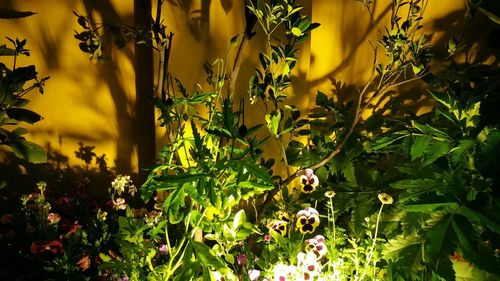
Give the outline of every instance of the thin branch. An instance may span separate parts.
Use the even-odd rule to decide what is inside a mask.
[[[232,69],[230,74],[228,90],[228,96],[234,94],[235,92],[237,77],[239,73],[243,59],[242,55],[244,50],[247,48],[249,41],[256,33],[252,31],[256,23],[257,19],[248,8],[245,4],[245,1],[243,0],[245,7],[245,28],[241,42],[238,49]]]

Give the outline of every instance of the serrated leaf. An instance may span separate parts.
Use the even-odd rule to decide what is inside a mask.
[[[466,158],[468,153],[472,150],[475,144],[474,140],[468,139],[464,139],[459,141],[459,146],[455,147],[450,150],[451,158],[451,162],[455,165],[461,162]]]
[[[451,241],[444,242],[448,235],[448,231],[450,230],[451,216],[444,213],[434,213],[429,220],[426,221],[426,225],[427,231],[425,235],[426,253],[434,261],[443,256],[447,256],[453,252],[455,248],[446,249],[447,244]]]
[[[428,204],[408,205],[404,206],[403,209],[407,212],[416,212],[429,213],[444,209],[454,209],[458,208],[458,204],[454,202],[451,202],[447,203],[442,203]]]
[[[419,135],[415,136],[414,141],[411,148],[411,157],[412,161],[422,156],[425,152],[425,151],[432,140],[432,137],[425,135]]]
[[[447,154],[450,146],[448,142],[442,141],[440,142],[433,142],[428,148],[425,153],[424,160],[422,164],[422,168],[432,163],[441,157]]]
[[[214,269],[219,271],[220,270],[224,268],[225,262],[219,257],[214,253],[214,251],[204,244],[196,241],[192,241],[191,244],[193,248],[194,252],[194,253],[199,261],[206,266],[210,266],[214,267]]]
[[[476,223],[490,229],[492,231],[497,232],[495,233],[500,233],[500,225],[495,222],[484,215],[480,213],[465,206],[461,206],[456,212],[464,216],[471,221],[471,222]]]
[[[247,172],[265,183],[273,185],[272,184],[272,182],[271,175],[268,174],[266,170],[249,161],[234,161],[236,162],[231,162],[233,163],[240,167],[240,169],[246,169]]]

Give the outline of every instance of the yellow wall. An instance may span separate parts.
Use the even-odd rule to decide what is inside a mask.
[[[0,35],[27,39],[32,55],[21,62],[37,65],[39,76],[50,76],[44,96],[31,94],[31,108],[46,118],[34,126],[30,126],[29,139],[68,156],[70,165],[82,164],[74,155],[79,142],[96,146],[95,153],[100,154],[106,153],[109,164],[117,167],[118,172],[137,171],[137,147],[133,140],[136,135],[133,122],[135,91],[133,61],[133,45],[129,44],[123,51],[112,48],[104,52],[111,58],[101,63],[90,63],[88,56],[79,50],[77,41],[73,38],[74,30],[79,30],[73,10],[81,14],[93,13],[97,22],[119,22],[133,25],[133,1],[115,0],[26,0],[20,1],[6,0],[0,6],[37,12],[35,16],[25,19],[0,21]],[[372,52],[368,41],[376,41],[381,35],[373,25],[369,15],[357,0],[315,0],[303,1],[314,22],[321,22],[321,27],[314,31],[310,40],[303,44],[290,101],[305,111],[313,101],[312,96],[319,90],[332,95],[335,89],[335,81],[342,81],[348,90],[350,85],[362,85],[371,71]],[[185,84],[187,90],[193,90],[198,82],[206,88],[202,62],[224,57],[231,37],[244,29],[243,7],[241,1],[229,0],[180,0],[176,6],[170,5],[163,14],[168,28],[175,33],[170,66],[171,73]],[[428,29],[433,35],[433,41],[438,42],[456,22],[464,21],[465,0],[430,0],[426,15]],[[258,36],[252,40],[244,61],[238,84],[239,95],[244,96],[248,79],[258,58],[257,51],[264,47]],[[389,20],[387,8],[391,0],[376,1],[372,20],[382,28]],[[410,104],[415,104],[415,100],[425,100],[418,91]],[[161,129],[157,133],[160,146],[163,141]],[[257,111],[247,108],[247,116]],[[8,43],[3,38],[0,43]]]

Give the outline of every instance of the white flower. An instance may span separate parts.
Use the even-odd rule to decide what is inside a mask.
[[[312,280],[321,273],[321,266],[318,261],[317,258],[316,254],[312,252],[304,253],[302,253],[302,252],[298,254],[297,259],[298,260],[297,267],[298,268],[300,272],[301,280]]]
[[[255,281],[259,279],[260,275],[261,272],[259,270],[255,269],[252,269],[248,271],[248,276],[251,281]]]
[[[297,280],[297,269],[295,266],[287,265],[280,263],[276,265],[275,265],[273,269],[274,280],[277,281],[293,281]]]
[[[119,195],[125,192],[126,188],[127,189],[129,193],[133,196],[137,190],[137,189],[134,185],[129,175],[117,175],[116,177],[111,184],[113,190]]]

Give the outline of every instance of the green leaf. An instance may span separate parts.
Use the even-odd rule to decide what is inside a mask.
[[[27,141],[23,139],[19,138],[14,140],[9,145],[12,150],[17,157],[24,159],[30,162],[35,164],[46,163],[47,161],[47,156],[43,148],[36,144],[32,142]]]
[[[480,225],[490,229],[492,231],[497,232],[495,233],[500,233],[500,225],[495,222],[482,214],[469,208],[465,206],[461,206],[458,210],[457,213],[461,214],[467,218],[472,222]]]
[[[219,257],[214,253],[214,251],[204,244],[196,241],[191,241],[192,246],[194,250],[194,253],[199,261],[206,267],[212,267],[216,270],[219,271],[225,267],[225,262]]]
[[[451,109],[454,104],[453,100],[451,98],[448,94],[445,93],[428,91],[434,99],[446,107],[446,108]]]
[[[244,210],[243,209],[239,211],[235,214],[234,220],[233,218],[232,230],[235,231],[244,223],[246,222],[246,215]]]
[[[481,7],[478,7],[478,10],[485,15],[491,20],[495,23],[499,25],[500,25],[500,17],[485,9]]]
[[[475,144],[475,141],[470,139],[464,139],[459,141],[459,146],[455,147],[450,150],[451,158],[451,162],[455,165],[459,164],[459,163],[464,161],[464,160],[467,156],[472,150]]]
[[[187,172],[186,173],[177,175],[166,175],[158,176],[156,180],[161,181],[165,183],[165,186],[170,187],[174,187],[183,184],[187,182],[193,182],[198,180],[201,178],[207,176],[204,174],[191,174]]]
[[[444,141],[441,141],[437,142],[433,142],[428,148],[425,153],[424,160],[423,164],[422,162],[422,167],[424,167],[432,163],[441,157],[447,154],[449,150],[450,146],[448,142]]]
[[[303,34],[301,29],[296,27],[294,27],[291,29],[291,33],[295,36],[298,37],[302,35]]]
[[[32,15],[36,14],[36,13],[29,11],[18,11],[13,9],[5,8],[0,8],[0,19],[14,19],[28,17]]]
[[[396,261],[400,261],[397,263],[397,267],[407,267],[411,273],[415,274],[424,268],[422,261],[422,249],[421,245],[422,241],[422,237],[418,233],[413,233],[406,236],[400,235],[384,244],[383,252],[382,253],[385,259]]]
[[[458,246],[463,253],[465,258],[471,262],[477,267],[496,274],[500,274],[500,270],[495,262],[496,258],[493,256],[486,258],[483,253],[479,253],[474,246],[466,234],[472,228],[470,224],[459,224],[460,220],[453,220],[452,225],[459,242]]]
[[[375,151],[386,147],[392,144],[409,136],[409,132],[407,131],[400,131],[400,132],[389,134],[375,140],[372,144],[371,149]]]
[[[274,186],[270,184],[265,184],[249,181],[243,181],[239,183],[238,182],[238,187],[248,189],[266,190],[270,190],[274,188]]]
[[[184,186],[181,187],[177,189],[168,196],[163,205],[166,210],[166,214],[168,215],[169,221],[172,224],[176,224],[182,221],[183,217],[180,213],[180,207],[185,205],[185,198]]]
[[[248,161],[234,161],[233,164],[235,164],[240,167],[243,171],[243,172],[247,172],[250,174],[254,176],[258,179],[264,181],[264,183],[271,184],[272,186],[272,180],[271,175],[268,174],[266,170],[256,165],[252,162]]]
[[[447,133],[432,126],[427,124],[421,124],[419,123],[414,120],[411,121],[412,126],[416,128],[422,132],[422,133],[433,136],[438,139],[441,140],[448,140],[449,138],[448,134]]]
[[[448,232],[450,228],[451,216],[443,212],[439,212],[431,215],[431,218],[424,223],[426,223],[425,227],[429,229],[428,230],[425,235],[426,253],[435,262],[439,257],[443,256],[447,256],[453,252],[454,248],[445,249],[447,245],[450,241],[445,242]]]
[[[432,140],[432,137],[425,135],[419,135],[414,138],[414,141],[411,148],[411,155],[412,161],[413,161],[421,156],[425,153],[425,151]]]
[[[31,124],[33,124],[43,119],[42,116],[30,110],[22,108],[13,108],[11,107],[6,110],[7,115],[11,118],[16,120],[25,122]]]
[[[458,208],[458,204],[454,202],[450,202],[446,203],[442,203],[428,204],[408,205],[404,206],[403,209],[408,212],[416,212],[429,213],[445,209],[456,209]]]
[[[272,135],[273,134],[276,138],[278,135],[279,130],[279,126],[281,119],[281,112],[278,110],[276,110],[267,115],[266,113],[265,118],[267,125],[268,128]]]
[[[330,109],[334,108],[334,105],[323,92],[319,91],[318,90],[315,101],[316,105],[322,107],[326,109]]]
[[[14,49],[9,48],[5,45],[0,45],[0,56],[14,56],[16,54],[16,50]]]

